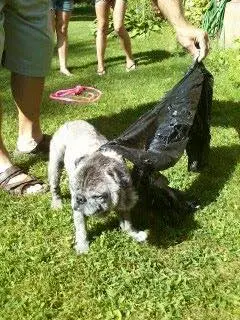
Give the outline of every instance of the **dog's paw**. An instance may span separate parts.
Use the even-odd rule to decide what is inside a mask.
[[[51,208],[54,209],[62,209],[62,203],[61,199],[53,199],[51,203]]]
[[[146,240],[148,236],[147,232],[143,231],[138,231],[140,232],[135,232],[134,239],[138,242],[142,242],[146,241]]]
[[[77,255],[86,254],[89,250],[89,246],[88,241],[87,243],[79,245],[80,244],[76,244],[75,247],[74,247],[77,254]]]

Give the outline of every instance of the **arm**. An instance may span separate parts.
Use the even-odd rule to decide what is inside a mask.
[[[175,29],[179,43],[185,48],[193,55],[195,59],[198,57],[198,62],[205,58],[208,53],[209,49],[209,42],[207,33],[200,29],[193,26],[187,21],[185,19],[182,6],[182,0],[157,0],[158,6],[161,12],[167,19],[173,27]]]

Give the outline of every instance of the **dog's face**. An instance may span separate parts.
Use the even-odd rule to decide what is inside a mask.
[[[74,188],[72,191],[72,206],[74,210],[82,212],[85,216],[90,216],[96,214],[103,213],[115,208],[121,210],[130,210],[135,205],[137,198],[135,191],[133,189],[130,176],[123,162],[117,161],[113,158],[106,156],[100,152],[97,152],[92,155],[80,159],[76,166]]]

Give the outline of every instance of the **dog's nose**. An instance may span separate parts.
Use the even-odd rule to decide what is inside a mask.
[[[105,212],[106,209],[101,205],[99,205],[96,211],[96,213],[101,213]]]
[[[86,202],[86,198],[82,195],[77,195],[76,200],[78,204],[84,204]]]
[[[96,213],[101,213],[103,211],[101,207],[98,207],[96,211]]]

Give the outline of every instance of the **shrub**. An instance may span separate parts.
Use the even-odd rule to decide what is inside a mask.
[[[203,18],[203,16],[207,9],[209,4],[209,0],[185,0],[184,3],[185,17],[192,23],[197,26],[200,26]]]
[[[213,74],[217,73],[221,73],[224,74],[226,79],[228,79],[229,83],[231,83],[231,86],[235,88],[240,88],[240,80],[239,76],[240,72],[240,39],[235,40],[235,48],[232,48],[223,50],[220,48],[215,48],[208,57],[207,61]]]
[[[130,37],[143,36],[147,36],[150,32],[155,31],[159,31],[161,23],[161,19],[156,13],[153,9],[151,5],[149,5],[149,0],[138,0],[140,1],[132,0],[134,1],[129,1],[127,11],[125,17],[125,26],[129,33]],[[112,16],[110,16],[109,23],[109,35],[114,37],[114,30]],[[94,34],[96,34],[96,21],[95,19],[93,30]]]
[[[154,12],[149,4],[149,1],[143,0],[138,2],[135,6],[132,5],[126,13],[125,20],[125,25],[127,30],[128,30],[131,37],[140,36],[144,36],[148,35],[151,31],[157,31],[160,29],[161,19],[154,14]]]

